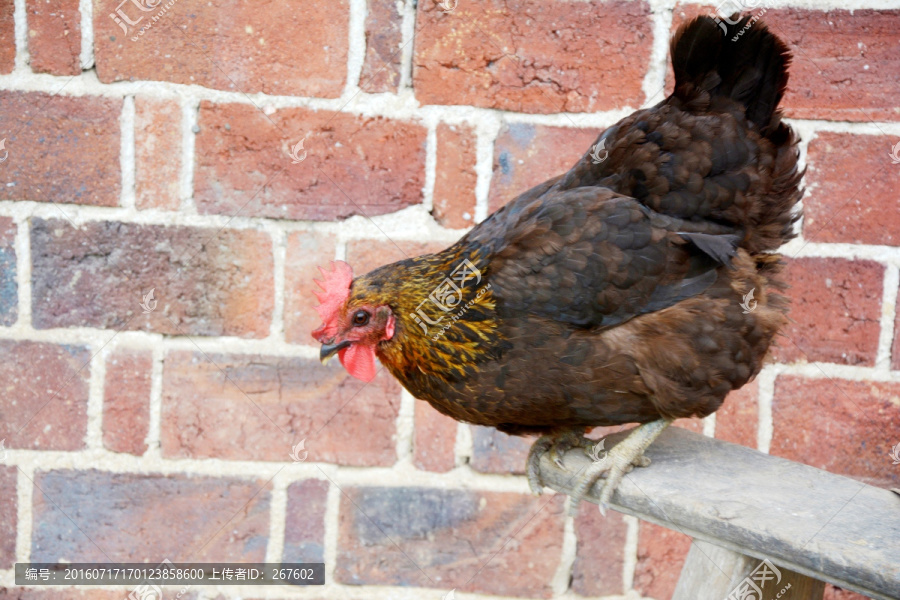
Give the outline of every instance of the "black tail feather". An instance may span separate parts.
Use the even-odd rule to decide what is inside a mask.
[[[711,97],[724,96],[743,104],[747,118],[765,134],[775,131],[778,120],[776,110],[786,88],[791,55],[786,45],[768,30],[766,26],[749,15],[739,19],[735,16],[725,21],[717,21],[709,17],[700,17],[681,27],[672,40],[671,53],[675,78],[675,95],[688,103],[695,98],[698,92],[707,92]]]

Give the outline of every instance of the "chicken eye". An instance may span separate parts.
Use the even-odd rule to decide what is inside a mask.
[[[369,320],[369,314],[365,311],[361,310],[354,313],[352,321],[354,326],[362,326],[367,324]]]

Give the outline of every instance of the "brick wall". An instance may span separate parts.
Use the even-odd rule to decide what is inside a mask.
[[[521,474],[528,441],[452,422],[410,396],[383,373],[367,387],[336,366],[321,367],[309,333],[317,324],[311,294],[315,265],[346,257],[358,271],[447,245],[519,192],[567,168],[606,125],[665,94],[667,37],[680,22],[711,7],[668,0],[587,2],[558,0],[419,0],[314,0],[279,2],[168,0],[149,12],[111,0],[0,0],[0,157],[0,294],[0,522],[0,586],[11,588],[14,561],[302,560],[327,562],[326,589],[195,589],[194,598],[437,599],[454,587],[460,598],[669,598],[690,542],[687,536],[614,513],[604,520],[590,504],[573,520],[565,518],[559,496],[530,497]],[[900,328],[896,323],[900,256],[900,167],[887,156],[900,137],[900,1],[777,2],[763,18],[796,52],[785,112],[801,134],[807,191],[801,237],[786,247],[794,319],[769,366],[706,422],[683,422],[695,430],[879,485],[900,487],[900,470],[887,455],[900,440]],[[122,590],[2,590],[0,598],[122,598]],[[829,587],[830,600],[859,597]],[[119,7],[136,27],[109,17]]]

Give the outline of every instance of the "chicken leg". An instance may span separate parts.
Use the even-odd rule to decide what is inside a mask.
[[[540,496],[543,492],[543,484],[540,474],[540,461],[544,454],[550,454],[550,458],[558,466],[563,469],[562,455],[569,450],[576,447],[589,449],[594,443],[583,436],[584,429],[578,428],[559,431],[543,435],[531,446],[527,459],[526,472],[530,488],[533,494]]]
[[[661,419],[640,426],[627,437],[610,450],[602,458],[596,459],[584,472],[577,475],[577,482],[570,499],[569,514],[575,516],[579,503],[598,480],[606,474],[606,480],[601,490],[599,506],[601,513],[605,516],[611,496],[625,475],[636,466],[644,467],[650,465],[650,459],[642,454],[672,421],[667,419]],[[586,450],[594,446],[593,442],[583,437],[578,429],[542,435],[531,447],[527,462],[527,474],[529,485],[533,493],[541,495],[543,486],[540,474],[540,461],[543,455],[549,453],[552,460],[563,469],[562,455],[571,448],[580,447]]]
[[[597,481],[605,474],[606,478],[599,496],[599,507],[601,514],[605,515],[612,495],[626,473],[630,472],[635,466],[644,467],[649,466],[651,460],[643,453],[672,421],[668,418],[655,421],[641,425],[623,440],[606,453],[604,457],[592,463],[580,477],[570,499],[569,514],[575,516],[579,503]]]

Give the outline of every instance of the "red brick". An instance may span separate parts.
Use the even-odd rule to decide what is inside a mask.
[[[274,302],[272,244],[268,235],[260,231],[129,224],[113,222],[90,222],[75,230],[68,221],[35,219],[32,226],[33,294],[33,321],[36,328],[87,326],[113,329],[144,330],[183,335],[230,335],[246,337],[264,337],[268,335]],[[141,307],[141,301],[153,289],[156,308],[147,314]]]
[[[360,77],[360,88],[366,93],[392,92],[396,93],[399,85],[402,53],[402,15],[398,9],[398,3],[394,0],[367,0],[368,10],[366,21],[366,54]]]
[[[562,545],[565,496],[539,497],[509,493],[419,488],[345,488],[341,500],[335,580],[340,583],[434,587],[507,596],[551,597],[550,583],[556,570]]]
[[[577,594],[591,597],[624,594],[623,574],[624,570],[624,548],[627,535],[627,525],[622,514],[611,511],[605,518],[600,514],[597,505],[582,501],[575,521],[574,528],[577,536],[576,557],[573,567],[572,588]]]
[[[442,251],[452,244],[433,242],[422,242],[402,240],[355,240],[347,243],[346,260],[353,267],[354,275],[358,276],[369,272],[381,266],[413,257]]]
[[[892,168],[888,155],[894,143],[898,141],[895,137],[822,132],[809,143],[807,180],[813,191],[804,200],[803,234],[810,241],[870,244],[900,245],[900,202],[895,191],[900,188],[900,169]],[[853,157],[852,168],[847,168],[847,157]]]
[[[217,458],[241,460],[291,461],[291,448],[304,439],[308,461],[364,466],[387,466],[396,462],[395,426],[400,400],[400,385],[384,370],[370,384],[351,378],[337,361],[325,367],[318,360],[255,355],[225,355],[178,351],[166,355],[163,375],[162,410],[162,453],[169,458]]]
[[[0,411],[3,415],[0,431],[0,439],[6,439],[5,447],[35,450],[76,450],[84,448],[84,437],[86,432],[90,352],[85,347],[26,341],[0,340]]]
[[[560,3],[543,0],[491,0],[477,4],[461,2],[452,12],[445,12],[437,2],[419,2],[413,76],[416,95],[422,104],[468,104],[481,107],[532,113],[584,112],[639,106],[644,99],[642,83],[650,56],[652,33],[649,5],[645,2],[627,2],[616,0],[601,3],[571,2]]]
[[[663,600],[671,598],[691,545],[691,538],[683,533],[641,520],[639,529],[637,559],[634,578],[634,587],[641,595]]]
[[[493,212],[512,200],[520,194],[550,178],[563,174],[575,164],[596,139],[599,132],[593,129],[580,129],[513,123],[502,127],[494,146],[494,164],[489,197],[489,212]]]
[[[320,287],[314,283],[315,278],[321,280],[322,276],[317,267],[321,266],[330,269],[330,262],[335,258],[336,241],[333,236],[310,232],[295,232],[288,235],[285,272],[285,299],[284,318],[286,338],[289,343],[314,344],[311,332],[321,325],[321,320],[315,309],[319,303],[314,293],[322,291]]]
[[[683,419],[678,419],[673,422],[673,426],[680,427],[696,433],[703,434],[704,424],[703,419],[695,418],[681,418]]]
[[[35,481],[31,560],[38,562],[82,561],[87,562],[159,562],[161,557],[177,562],[198,561],[262,562],[265,558],[269,528],[270,484],[264,479],[217,478],[180,475],[149,475],[114,473],[92,470],[57,470],[37,474]]]
[[[875,120],[897,120],[900,116],[896,101],[897,87],[895,83],[900,77],[900,62],[896,54],[896,32],[900,24],[900,11],[868,9],[819,11],[796,8],[768,9],[762,16],[762,21],[789,46],[795,57],[790,69],[790,79],[783,103],[786,115],[793,118],[866,121]],[[694,15],[715,13],[715,5],[702,6],[680,5],[674,10],[672,31]],[[761,14],[761,8],[752,13]]]
[[[896,370],[900,369],[900,310],[896,310],[894,328],[894,341],[892,349],[892,368]],[[898,293],[896,300],[895,307],[900,306],[900,290]]]
[[[157,208],[165,210],[178,210],[180,206],[180,182],[182,158],[181,108],[178,101],[137,96],[135,102],[135,185],[136,205],[138,209]]]
[[[147,450],[145,441],[149,426],[149,407],[151,387],[152,355],[151,351],[121,348],[116,350],[106,359],[106,373],[104,391],[103,418],[103,441],[106,448],[113,451],[141,455]]]
[[[314,111],[302,108],[282,109],[267,116],[251,104],[213,104],[204,100],[200,107],[199,121],[201,129],[196,141],[195,199],[200,212],[207,213],[292,219],[333,220],[361,214],[370,216],[394,212],[422,201],[426,130],[421,125],[377,117],[364,117],[328,111]],[[302,140],[305,146],[297,151],[297,157],[307,156],[299,164],[292,164],[291,149]]]
[[[300,11],[294,5],[283,3],[268,3],[263,11],[253,0],[229,0],[213,3],[169,2],[143,13],[132,2],[121,7],[126,17],[137,24],[123,30],[111,17],[114,7],[95,0],[94,7],[95,52],[98,77],[104,83],[122,80],[147,79],[199,85],[210,88],[251,93],[337,98],[343,89],[347,70],[349,11],[348,0],[309,0]],[[151,22],[168,4],[174,4],[155,22]],[[140,29],[149,25],[149,29],[140,34]]]
[[[15,39],[14,6],[14,0],[0,0],[0,74],[8,74],[14,69],[16,52]]]
[[[413,462],[417,468],[429,471],[445,472],[455,468],[455,446],[458,423],[453,419],[440,413],[426,402],[417,400],[415,404],[414,420],[415,424],[414,451]]]
[[[803,258],[789,260],[783,276],[790,286],[786,294],[791,298],[790,322],[778,339],[773,354],[780,362],[829,362],[856,365],[874,365],[880,327],[884,266],[872,261],[831,258]]]
[[[319,480],[305,480],[292,483],[287,490],[288,500],[285,525],[285,538],[283,554],[283,561],[289,563],[324,562],[324,543],[325,527],[324,522],[328,489],[328,482]]]
[[[784,103],[787,116],[794,118],[868,121],[900,119],[896,100],[897,82],[900,77],[900,61],[897,56],[896,32],[900,24],[900,10],[852,10],[812,11],[800,9],[773,10],[767,20],[775,33],[782,37],[793,51],[795,58],[791,68],[791,77]]]
[[[828,583],[826,583],[824,597],[823,595],[823,600],[867,600],[871,597],[866,596],[850,591],[839,588]]]
[[[28,35],[28,47],[32,71],[43,73],[50,73],[56,75],[80,75],[81,30],[79,0],[26,0]]]
[[[17,227],[11,218],[0,217],[0,326],[8,326],[14,324],[17,319],[17,304],[18,300],[17,269],[15,242]]]
[[[757,448],[757,434],[759,418],[758,400],[759,394],[758,380],[754,380],[743,387],[728,394],[723,405],[716,414],[715,438],[752,448]]]
[[[478,472],[504,474],[524,474],[526,462],[529,450],[532,444],[537,438],[533,436],[511,436],[490,427],[470,426],[473,443],[473,453],[470,463],[471,468]]]
[[[3,165],[6,185],[0,187],[0,200],[24,200],[104,206],[118,206],[121,184],[120,161],[120,119],[122,100],[87,96],[73,97],[35,92],[1,91],[0,96],[0,131],[8,132],[4,149],[10,153]]]
[[[475,168],[477,157],[477,138],[473,127],[461,125],[451,125],[442,123],[437,126],[437,159],[433,199],[433,216],[441,226],[455,229],[471,227],[474,223],[476,198],[475,193],[477,178]]]
[[[17,469],[13,467],[0,467],[0,569],[12,568],[15,562],[15,549],[17,533],[17,509],[18,505],[17,492]],[[0,458],[4,453],[0,451]]]
[[[900,384],[891,382],[853,381],[834,378],[808,378],[796,376],[780,376],[776,379],[773,406],[774,430],[770,449],[770,453],[882,487],[900,487],[900,469],[893,467],[889,454],[894,444],[899,443],[896,434],[900,427]]]

